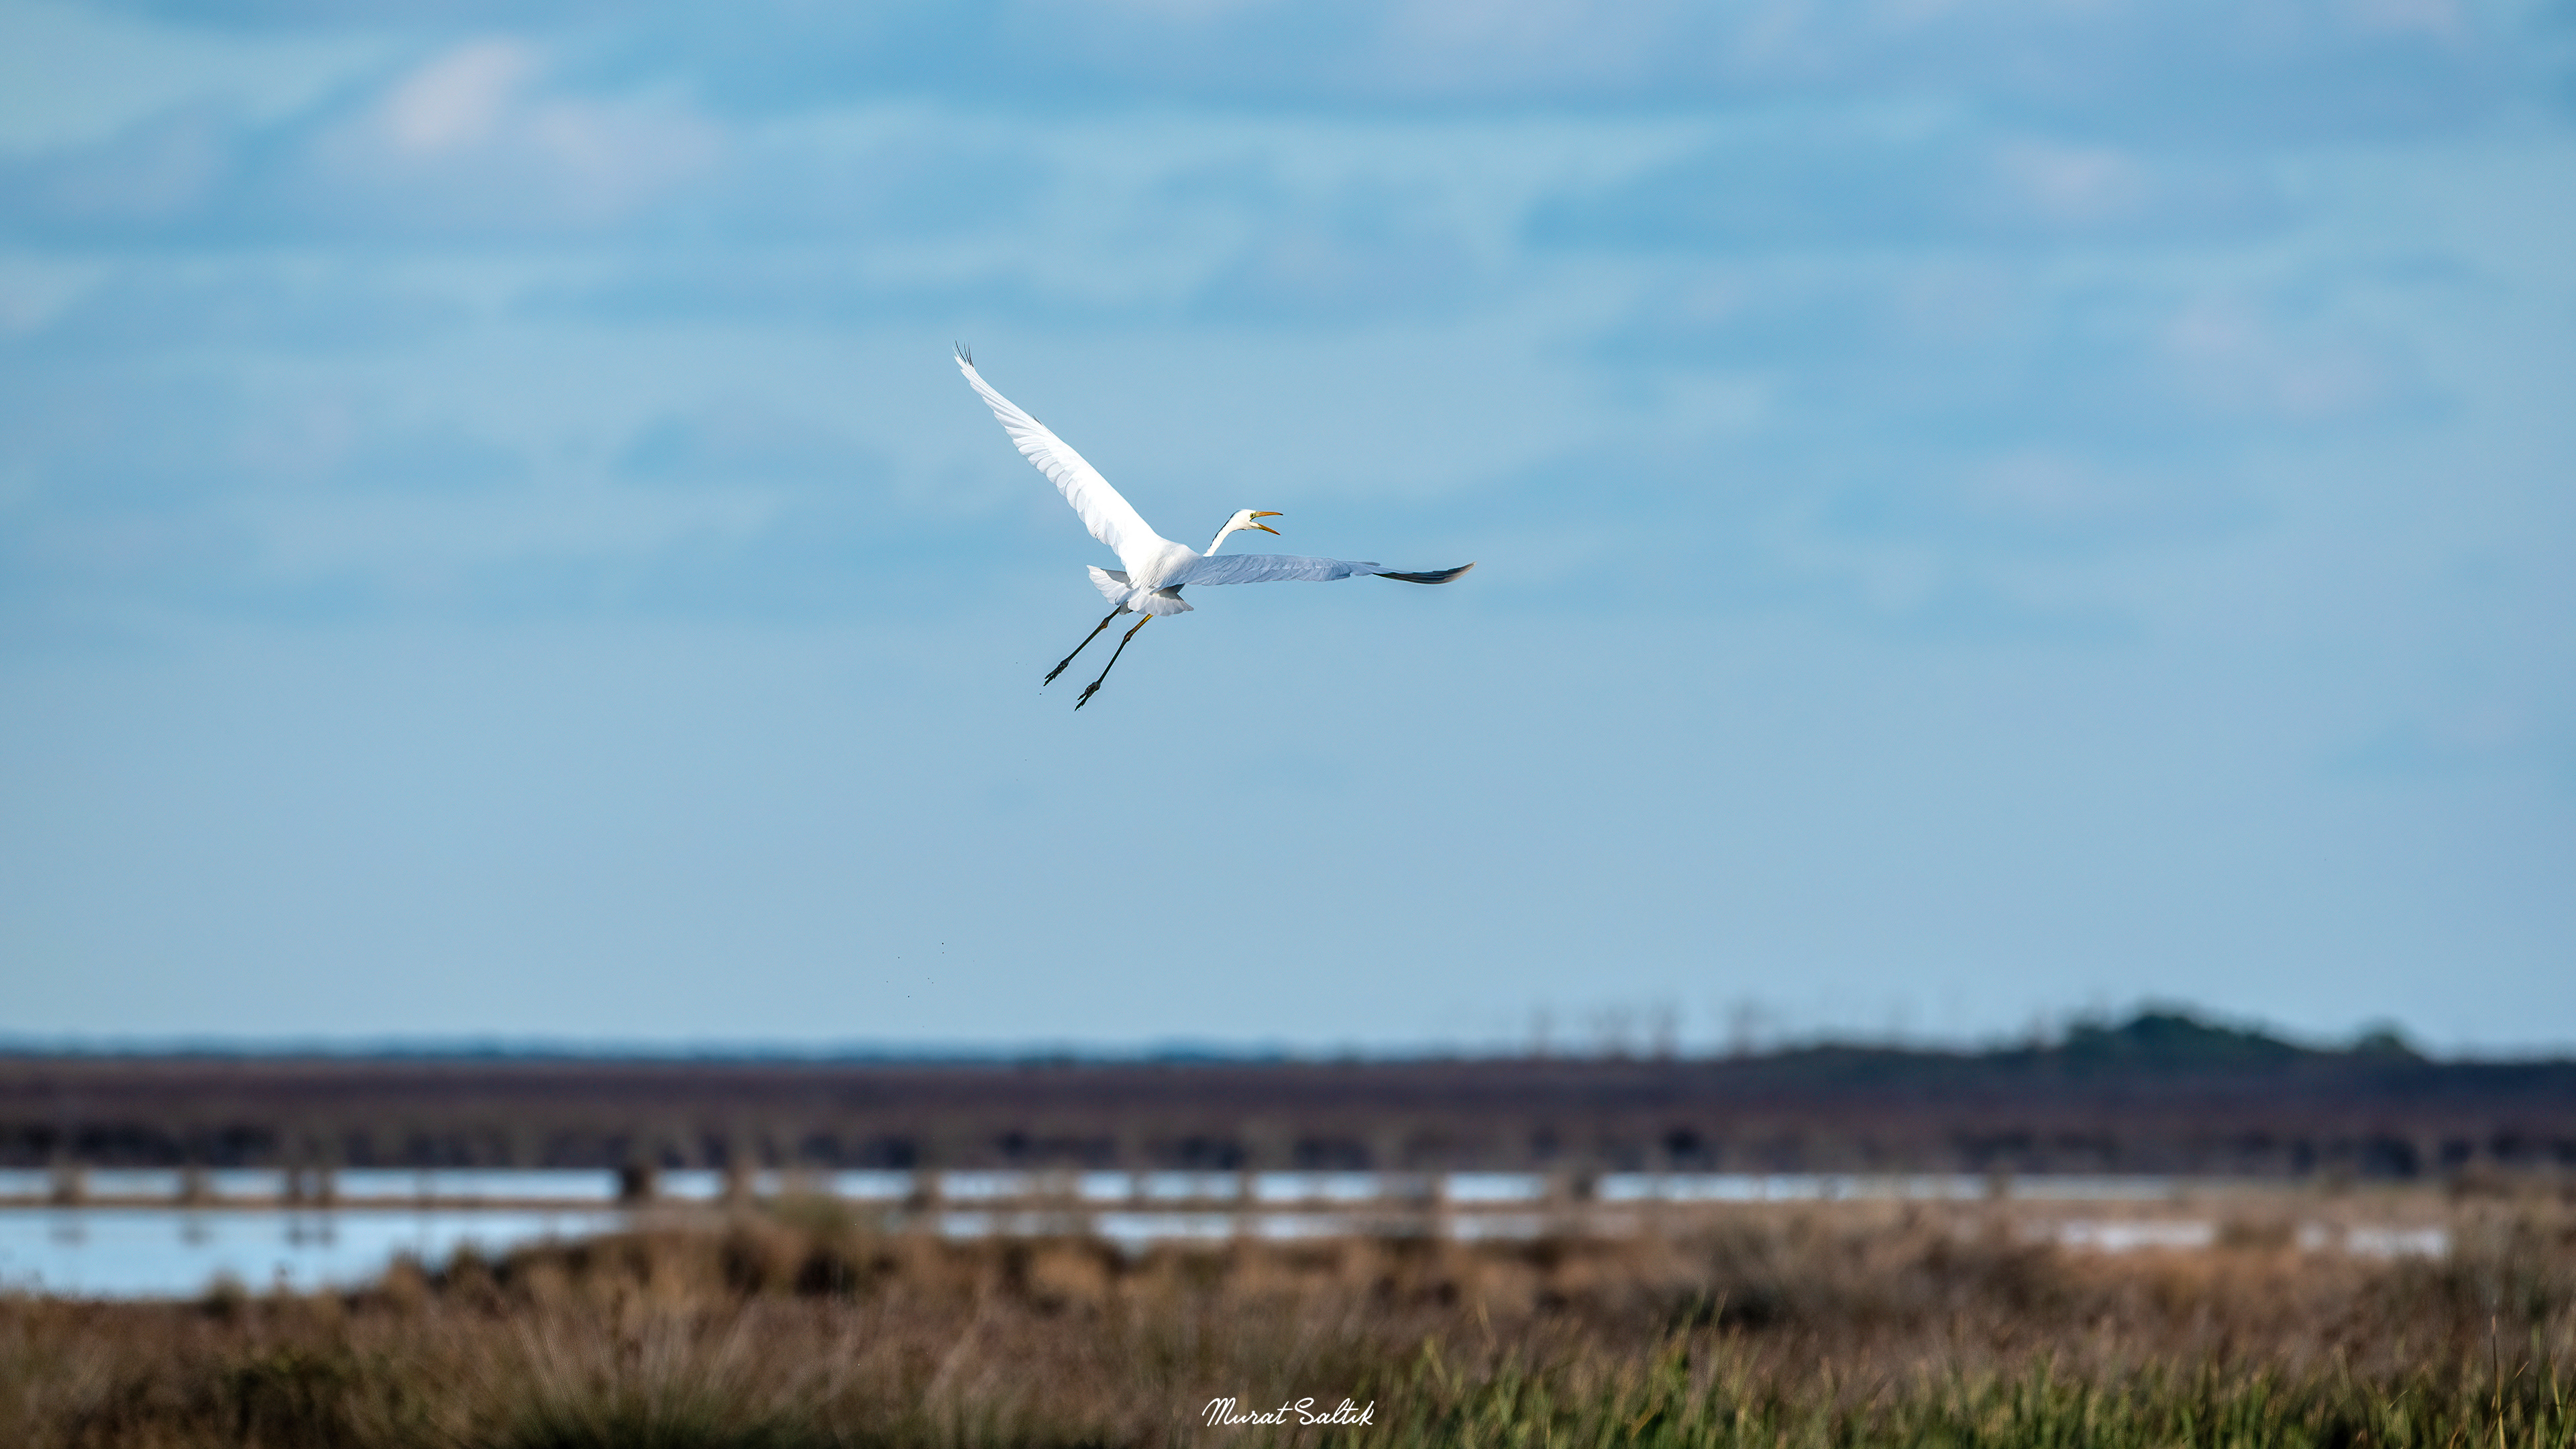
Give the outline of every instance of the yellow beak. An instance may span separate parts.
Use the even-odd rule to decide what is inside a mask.
[[[1276,511],[1255,511],[1250,516],[1255,520],[1266,517],[1285,516],[1281,513]],[[1250,526],[1272,534],[1279,537],[1278,530],[1254,521]]]

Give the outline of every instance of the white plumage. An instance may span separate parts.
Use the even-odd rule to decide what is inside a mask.
[[[1153,617],[1193,610],[1178,594],[1185,586],[1284,581],[1330,581],[1372,575],[1425,584],[1446,583],[1474,567],[1474,563],[1432,572],[1398,572],[1375,563],[1284,555],[1246,554],[1216,556],[1215,550],[1231,532],[1249,529],[1277,533],[1259,518],[1282,516],[1272,511],[1237,510],[1203,553],[1158,535],[1098,471],[1055,434],[988,384],[972,365],[971,356],[961,347],[956,359],[965,378],[987,404],[1023,456],[1052,481],[1094,538],[1118,554],[1123,570],[1089,569],[1090,578],[1113,609],[1075,651],[1045,677],[1050,682],[1122,611],[1144,615],[1126,635],[1110,663],[1075,703],[1078,710],[1097,691],[1127,643]]]

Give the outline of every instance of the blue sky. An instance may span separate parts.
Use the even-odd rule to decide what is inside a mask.
[[[2387,1019],[2448,1050],[2576,1044],[2576,10],[2500,0],[1773,0],[1739,5],[1168,0],[848,6],[0,0],[0,1031],[23,1037],[429,1037],[1124,1046],[1178,1039],[1327,1049],[1602,1041],[1668,1021],[1687,1043],[1832,1031],[1970,1039],[2157,998],[2327,1037]],[[1285,549],[1478,572],[1437,591],[1378,582],[1218,590],[1140,639],[1089,709],[1037,679],[1099,616],[1082,565],[1108,560],[955,376],[952,339],[1171,534],[1194,544],[1236,508],[1282,509]]]

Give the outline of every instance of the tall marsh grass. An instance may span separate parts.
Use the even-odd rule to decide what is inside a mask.
[[[882,1235],[816,1206],[394,1272],[360,1292],[296,1296],[217,1292],[191,1304],[111,1304],[0,1297],[0,1444],[38,1446],[492,1446],[496,1449],[1270,1443],[1409,1445],[2287,1445],[2511,1449],[2576,1443],[2576,1207],[2535,1199],[2459,1208],[2451,1259],[2379,1263],[2308,1253],[2257,1223],[2205,1251],[2081,1257],[2031,1243],[1999,1209],[1848,1205],[1742,1211],[1690,1236],[1478,1245],[1341,1241],[1158,1250],[1133,1258],[1089,1241],[957,1244]],[[1202,1410],[1222,1396],[1261,1409],[1301,1399],[1373,1405],[1367,1427],[1208,1428]]]

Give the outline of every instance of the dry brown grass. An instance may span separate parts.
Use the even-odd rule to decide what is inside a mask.
[[[2208,1252],[2081,1256],[2034,1244],[1997,1210],[1854,1205],[1735,1212],[1689,1237],[1485,1245],[1345,1241],[1157,1251],[1133,1259],[1087,1241],[958,1244],[884,1235],[818,1207],[396,1272],[361,1293],[125,1305],[0,1298],[0,1443],[51,1446],[1186,1444],[1243,1435],[1198,1425],[1211,1397],[1377,1401],[1369,1442],[2040,1443],[2571,1444],[2566,1386],[2576,1383],[2576,1209],[2540,1198],[2455,1204],[2452,1260],[2379,1263],[2299,1252],[2277,1225],[2249,1216]]]

